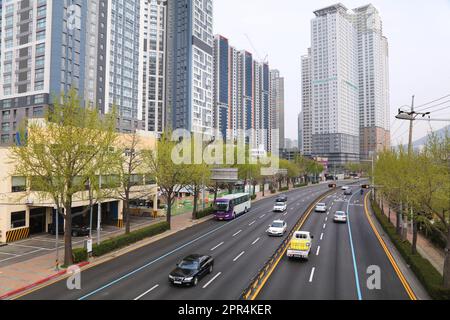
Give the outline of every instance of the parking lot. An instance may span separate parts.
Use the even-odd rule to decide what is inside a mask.
[[[42,255],[48,254],[55,251],[56,241],[55,242],[56,236],[45,233],[34,235],[29,238],[14,242],[0,247],[0,267],[6,266]],[[124,233],[124,228],[119,228],[115,226],[103,225],[100,234],[100,240]],[[153,223],[155,219],[148,217],[131,217],[131,229],[133,230]],[[84,240],[88,237],[73,237],[73,246],[74,248],[83,246]],[[59,249],[64,250],[64,244],[63,235],[59,235]],[[94,243],[96,243],[97,237],[97,231],[93,230],[92,234]],[[160,220],[161,218],[156,219]]]

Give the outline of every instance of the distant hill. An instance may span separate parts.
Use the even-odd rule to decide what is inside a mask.
[[[413,143],[414,148],[419,148],[425,145],[428,139],[428,135],[415,141]],[[441,138],[445,136],[446,129],[447,131],[448,129],[450,133],[450,125],[448,125],[448,126],[436,131],[435,132],[436,135]]]

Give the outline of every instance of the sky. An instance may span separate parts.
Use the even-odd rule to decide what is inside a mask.
[[[410,105],[414,93],[416,107],[450,94],[450,0],[372,0],[371,2],[363,0],[342,0],[341,3],[350,9],[371,3],[378,9],[382,18],[384,33],[389,42],[390,91],[392,144],[407,143],[409,122],[394,119],[399,107]],[[301,56],[307,53],[307,49],[310,45],[310,21],[314,16],[313,11],[336,3],[339,1],[319,0],[213,0],[214,8],[214,33],[223,35],[228,38],[232,46],[252,52],[256,59],[263,60],[267,56],[271,68],[280,70],[285,79],[285,133],[287,138],[297,139],[297,117],[301,109]],[[449,124],[449,122],[415,121],[413,135],[414,140],[426,136],[430,129],[437,130]],[[450,119],[450,107],[432,114],[433,119]],[[450,96],[436,103],[447,102],[430,110],[437,110],[450,105]]]

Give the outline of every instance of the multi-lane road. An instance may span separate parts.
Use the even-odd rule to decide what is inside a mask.
[[[203,300],[216,299],[231,300],[238,299],[251,280],[281,244],[283,238],[272,238],[267,236],[265,231],[274,219],[284,219],[291,229],[312,202],[328,190],[327,183],[288,192],[288,210],[283,213],[272,213],[274,198],[263,199],[254,204],[250,212],[228,223],[210,220],[135,250],[104,263],[88,268],[81,273],[81,290],[68,290],[65,278],[19,297],[23,299],[117,299],[141,300],[150,299]],[[408,299],[407,294],[368,223],[362,205],[362,198],[358,193],[347,200],[339,189],[336,193],[325,199],[331,208],[329,214],[312,213],[302,228],[310,231],[316,236],[313,247],[313,255],[309,261],[304,263],[282,259],[259,293],[257,299],[357,299],[360,294],[365,299]],[[193,253],[212,255],[215,259],[214,270],[199,283],[197,287],[181,288],[171,286],[168,282],[168,274],[183,257]],[[375,292],[366,290],[366,268],[370,265],[377,265],[382,269],[381,289]],[[333,225],[332,212],[349,206],[351,225]]]
[[[281,299],[285,300],[294,299],[306,300],[313,299],[328,299],[332,300],[351,299],[400,300],[414,298],[407,293],[408,284],[401,281],[402,274],[397,272],[388,257],[389,253],[384,250],[369,222],[371,218],[366,215],[365,201],[367,196],[361,196],[358,188],[352,196],[345,196],[342,191],[329,196],[323,200],[327,205],[328,209],[327,213],[312,213],[301,229],[310,231],[314,236],[311,253],[309,261],[289,261],[286,256],[282,258],[260,291],[257,299]],[[336,210],[348,212],[348,224],[333,223],[333,214]],[[374,278],[379,275],[378,279]]]

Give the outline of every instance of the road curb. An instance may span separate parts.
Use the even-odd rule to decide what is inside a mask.
[[[21,293],[34,288],[45,283],[57,278],[67,273],[67,270],[63,270],[59,272],[50,276],[28,285],[14,290],[7,293],[1,296],[0,295],[0,300],[4,300]],[[77,264],[77,265],[80,269],[85,266],[89,264],[89,262],[82,262],[84,263]]]

